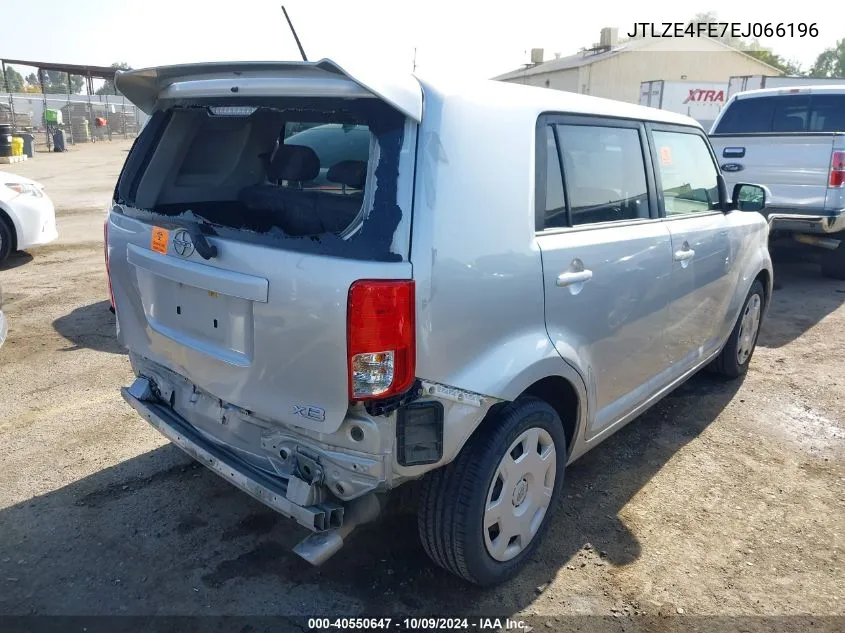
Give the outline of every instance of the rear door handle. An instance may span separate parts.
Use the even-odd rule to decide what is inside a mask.
[[[692,249],[687,249],[685,250],[679,250],[674,253],[674,261],[684,261],[692,259],[696,252]]]
[[[563,287],[578,283],[582,283],[591,280],[593,275],[592,270],[582,270],[584,271],[562,273],[557,277],[556,286]]]

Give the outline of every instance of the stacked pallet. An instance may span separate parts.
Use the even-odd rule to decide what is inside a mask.
[[[12,115],[11,109],[8,105],[0,104],[0,124],[12,124],[14,132],[32,128],[32,116],[30,112],[15,112],[13,118]]]
[[[100,128],[95,130],[94,119],[101,117],[108,120],[111,115],[104,104],[97,102],[88,103],[72,102],[61,108],[65,125],[70,125],[70,132],[74,142],[90,142],[93,135],[100,139],[106,132]]]
[[[111,130],[113,134],[117,134],[131,136],[137,135],[138,127],[136,119],[136,113],[134,107],[126,107],[125,112],[121,106],[116,106],[116,112],[109,115],[108,119]]]

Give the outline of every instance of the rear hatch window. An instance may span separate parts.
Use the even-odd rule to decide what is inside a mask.
[[[392,238],[401,218],[396,191],[405,117],[385,103],[375,99],[257,99],[247,105],[240,99],[235,106],[225,101],[186,103],[154,114],[131,151],[115,191],[115,199],[124,214],[153,223],[190,223],[206,234],[279,247],[354,258],[391,261],[402,259],[404,254],[391,252]]]
[[[795,94],[736,99],[727,108],[716,127],[713,134],[739,134],[772,133],[776,134],[817,132],[828,133],[845,131],[845,95],[821,94]]]

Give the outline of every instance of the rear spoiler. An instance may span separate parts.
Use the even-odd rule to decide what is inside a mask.
[[[389,104],[408,117],[420,123],[423,115],[423,96],[421,86],[413,75],[398,74],[387,76],[370,73],[350,73],[332,60],[324,59],[316,62],[222,62],[176,65],[117,72],[115,78],[116,89],[140,109],[148,114],[154,111],[160,101],[219,96],[257,96],[354,97],[376,97]]]

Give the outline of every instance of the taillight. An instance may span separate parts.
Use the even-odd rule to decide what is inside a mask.
[[[107,276],[109,293],[111,305],[110,306],[114,311],[115,305],[110,276],[109,266],[108,247],[108,227],[109,221],[107,215],[104,225],[104,251],[105,265]]]
[[[829,175],[829,187],[841,187],[845,186],[845,151],[834,151],[832,154]]]
[[[415,377],[415,289],[413,281],[360,280],[353,283],[349,290],[347,312],[347,333],[349,380],[349,395],[352,400],[380,399],[403,393],[412,385]]]

